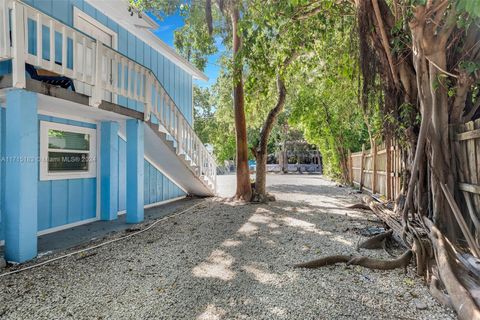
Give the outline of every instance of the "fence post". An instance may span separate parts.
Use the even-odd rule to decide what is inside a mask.
[[[393,200],[392,193],[392,189],[391,164],[392,164],[391,157],[391,140],[387,137],[386,144],[386,192],[386,196],[388,200]]]
[[[350,149],[348,152],[348,161],[349,177],[349,183],[352,184],[353,184],[353,164],[352,157]]]
[[[372,194],[375,194],[376,192],[377,178],[377,146],[376,141],[377,140],[373,139],[373,145],[371,151],[372,152],[373,150],[372,159],[372,171],[373,169],[372,178]]]
[[[362,144],[361,164],[360,169],[360,191],[362,191],[364,183],[364,164],[365,148],[365,144]]]
[[[397,145],[394,145],[393,148],[394,160],[393,177],[394,189],[393,196],[394,200],[400,193],[399,176],[401,170],[400,155],[400,150],[399,150]]]

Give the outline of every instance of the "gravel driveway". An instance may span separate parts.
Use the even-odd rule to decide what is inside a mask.
[[[413,277],[413,270],[373,271],[360,267],[335,266],[314,270],[292,269],[292,264],[329,254],[354,253],[360,230],[368,226],[378,226],[373,215],[343,208],[355,200],[349,188],[341,188],[317,175],[269,176],[269,188],[278,200],[267,205],[252,204],[240,205],[216,199],[207,199],[189,213],[164,221],[145,233],[95,250],[83,255],[70,257],[39,268],[0,279],[0,319],[309,319],[452,319],[454,314],[435,303],[421,279]],[[388,258],[383,250],[362,252],[375,257]],[[220,185],[234,183],[234,176],[221,177]]]

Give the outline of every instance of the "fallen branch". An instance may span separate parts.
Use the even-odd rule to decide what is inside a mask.
[[[360,256],[339,255],[323,257],[319,259],[295,265],[294,267],[299,268],[318,268],[339,263],[346,263],[346,265],[356,265],[365,267],[370,269],[385,270],[389,270],[399,268],[406,268],[411,260],[413,254],[411,250],[408,250],[399,257],[395,259],[391,260],[383,260],[368,258],[370,257]]]
[[[396,214],[392,211],[388,209],[380,203],[376,202],[372,197],[366,196],[363,199],[364,203],[369,206],[373,213],[387,225],[392,231],[392,235],[395,240],[401,245],[406,248],[411,248],[402,238],[403,231],[404,229]]]

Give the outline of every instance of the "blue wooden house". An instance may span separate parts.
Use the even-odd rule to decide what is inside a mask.
[[[0,0],[0,241],[8,261],[22,262],[37,256],[37,236],[99,220],[112,220],[125,213],[127,223],[137,223],[143,220],[144,208],[158,205],[184,197],[188,194],[207,196],[215,194],[216,176],[216,163],[193,131],[192,80],[207,78],[151,32],[158,27],[147,15],[129,14],[127,0]]]

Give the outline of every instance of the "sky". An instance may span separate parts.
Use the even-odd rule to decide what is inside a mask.
[[[159,26],[159,28],[153,32],[162,40],[174,49],[174,33],[176,29],[181,28],[184,24],[183,18],[178,14],[175,15],[169,16],[162,21],[155,17],[150,15],[157,23]],[[201,87],[211,87],[216,81],[218,75],[220,71],[220,67],[217,65],[217,61],[219,58],[222,50],[224,50],[223,46],[221,45],[221,41],[217,41],[217,47],[219,48],[219,52],[213,55],[208,58],[208,62],[206,68],[204,72],[209,79],[208,82],[201,80],[196,80],[193,82]]]

